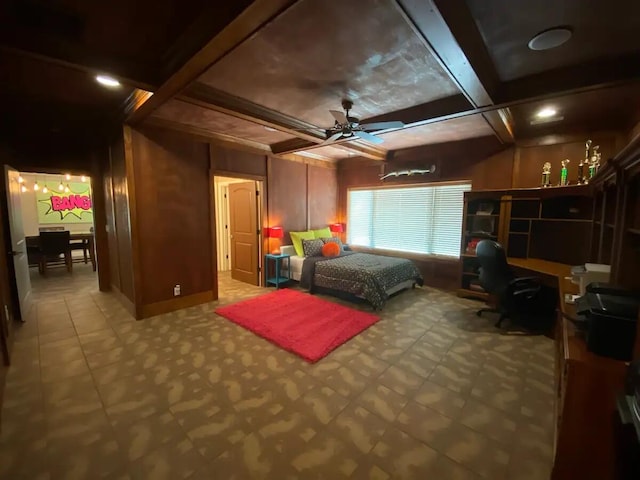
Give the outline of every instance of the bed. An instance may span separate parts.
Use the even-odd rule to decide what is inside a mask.
[[[280,252],[290,255],[290,274],[293,279],[299,281],[301,286],[311,292],[317,291],[340,292],[347,293],[366,300],[376,309],[381,309],[384,305],[389,296],[404,289],[423,284],[422,276],[413,262],[407,259],[354,252],[343,252],[337,257],[299,257],[292,246],[283,246]]]

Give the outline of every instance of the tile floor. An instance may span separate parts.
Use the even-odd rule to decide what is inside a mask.
[[[553,342],[545,337],[501,333],[492,327],[493,320],[478,319],[473,312],[479,304],[428,288],[406,291],[390,300],[381,314],[381,321],[312,366],[213,313],[216,302],[136,322],[110,294],[99,293],[89,266],[77,265],[72,278],[62,272],[34,279],[35,310],[16,335],[12,366],[8,372],[0,438],[0,478],[12,479],[332,479],[417,479],[456,480],[549,479],[552,448]],[[221,276],[220,305],[267,292]]]

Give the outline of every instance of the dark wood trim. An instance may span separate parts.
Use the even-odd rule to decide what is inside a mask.
[[[619,57],[565,67],[503,83],[500,87],[496,99],[499,104],[514,104],[546,99],[564,95],[617,86],[638,81],[640,77],[640,63],[637,59],[637,54],[630,54]]]
[[[388,151],[383,148],[372,145],[366,142],[356,141],[346,139],[344,140],[339,140],[331,144],[332,147],[339,148],[358,155],[376,160],[386,160]],[[276,155],[294,153],[300,150],[308,150],[324,146],[320,144],[312,144],[300,138],[296,138],[270,145],[272,152]]]
[[[111,286],[110,265],[108,239],[106,228],[106,209],[104,183],[104,168],[99,159],[94,155],[93,161],[94,165],[94,172],[91,177],[91,187],[94,217],[94,238],[97,268],[99,291],[109,291]]]
[[[325,140],[326,136],[324,129],[238,97],[233,96],[198,82],[194,82],[177,97],[178,100],[265,126],[317,143]],[[307,134],[304,129],[310,129]]]
[[[262,144],[257,142],[228,135],[212,132],[208,130],[155,117],[151,117],[145,120],[144,125],[168,129],[189,135],[196,139],[209,143],[214,143],[228,148],[237,149],[241,147],[245,150],[261,153],[262,155],[272,153],[268,145]]]
[[[223,57],[267,23],[280,14],[296,2],[296,0],[256,0],[230,23],[163,83],[146,102],[129,115],[128,120],[131,124],[140,122],[153,113],[153,111],[180,92],[203,73],[214,63]]]
[[[421,39],[426,47],[454,83],[474,107],[482,107],[495,104],[494,97],[496,89],[499,83],[497,74],[472,16],[464,0],[449,0],[445,1],[431,0],[427,1],[405,0],[396,0],[396,4],[408,23]],[[490,113],[484,117],[502,142],[511,143],[514,139],[512,129],[507,115]]]
[[[216,219],[215,183],[214,179],[215,175],[213,167],[213,161],[210,150],[208,150],[209,158],[209,192],[210,226],[209,224],[211,238],[212,280],[212,300],[216,300],[219,298],[217,254],[217,250],[218,246],[217,242]]]
[[[134,303],[125,295],[124,295],[116,285],[111,285],[111,290],[112,294],[116,297],[128,312],[136,319],[140,319],[136,314],[136,308]]]
[[[139,310],[139,315],[135,318],[140,319],[147,318],[167,313],[216,300],[216,293],[212,290],[189,295],[177,297],[171,299],[144,305]]]
[[[131,250],[133,275],[134,303],[137,316],[141,310],[143,302],[142,295],[142,278],[140,268],[140,261],[139,257],[140,249],[137,218],[137,208],[134,167],[134,155],[132,141],[132,128],[127,125],[123,126],[124,147],[125,165],[129,210],[129,214],[131,241]]]
[[[263,176],[244,173],[238,173],[238,172],[222,170],[213,168],[211,171],[213,176],[217,176],[235,178],[240,178],[253,181],[264,181],[265,177]]]
[[[319,156],[316,158],[311,158],[306,156],[295,154],[284,154],[277,157],[286,160],[301,163],[322,168],[337,169],[338,161],[333,159],[320,160],[327,157]]]
[[[10,44],[19,46],[10,46],[5,43],[7,39],[3,38],[0,50],[13,54],[80,71],[90,74],[108,73],[126,85],[152,91],[157,87],[159,81],[147,66],[122,58],[101,57],[93,52],[84,51],[66,44],[63,48],[48,41],[30,39],[26,45],[23,39],[16,39],[15,43],[12,38]]]
[[[584,132],[581,133],[559,134],[539,136],[532,138],[524,138],[516,140],[516,146],[525,148],[568,143],[583,142],[586,137]],[[589,132],[589,136],[601,138],[604,137],[609,137],[613,138],[620,134],[614,131],[596,131],[594,132]]]

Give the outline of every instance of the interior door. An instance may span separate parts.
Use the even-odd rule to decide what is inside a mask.
[[[256,182],[251,182],[229,184],[229,212],[231,236],[231,267],[233,279],[254,285],[259,285],[258,262],[258,250],[259,236],[258,231],[257,204],[258,200]]]
[[[24,320],[29,309],[31,298],[31,286],[26,245],[22,219],[21,200],[21,185],[19,181],[19,172],[11,167],[5,165],[5,175],[7,196],[8,214],[11,244],[8,254],[12,261],[15,275],[20,318]]]

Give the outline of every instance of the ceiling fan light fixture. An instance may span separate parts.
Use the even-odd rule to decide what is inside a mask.
[[[568,41],[572,36],[572,29],[567,26],[560,26],[551,28],[538,33],[528,42],[529,49],[536,51],[541,51],[548,50],[559,47]]]
[[[557,112],[556,108],[550,107],[544,107],[536,113],[536,117],[539,118],[548,118],[556,116]]]

